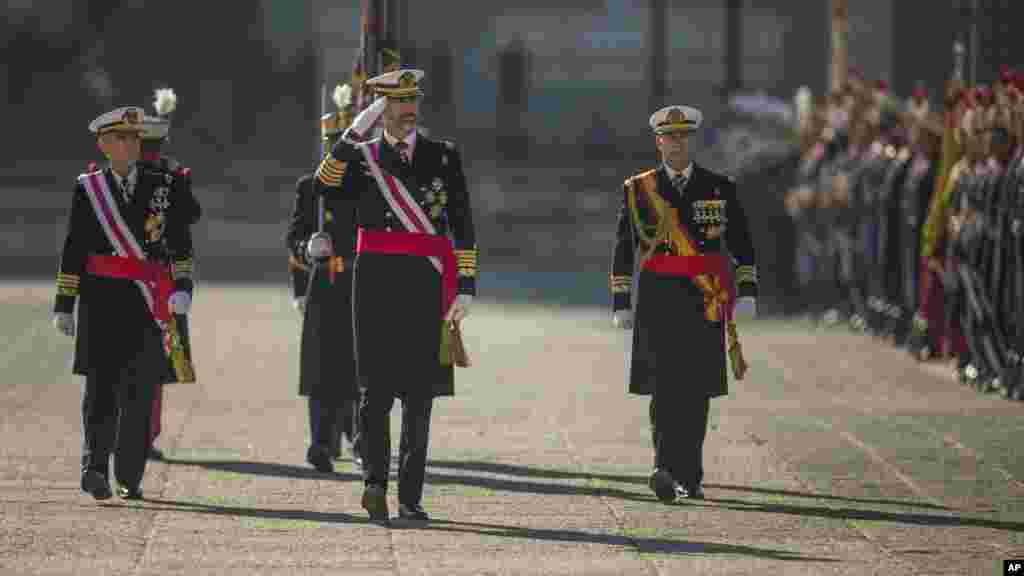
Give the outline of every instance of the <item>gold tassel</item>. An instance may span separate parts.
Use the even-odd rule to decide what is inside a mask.
[[[449,340],[450,338],[450,331],[448,326],[448,322],[442,319],[441,326],[440,353],[440,362],[442,366],[447,366],[451,365],[451,357],[449,349],[450,344]]]
[[[194,383],[196,379],[194,368],[187,356],[179,336],[175,319],[173,314],[167,324],[167,336],[169,347],[169,354],[172,366],[177,382],[188,383]]]
[[[739,340],[735,322],[731,321],[727,323],[728,353],[734,376],[737,380],[742,380],[749,367],[743,355],[741,346]]]

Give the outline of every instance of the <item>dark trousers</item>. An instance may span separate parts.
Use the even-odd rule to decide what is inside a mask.
[[[110,455],[114,454],[114,472],[117,483],[129,487],[135,487],[141,484],[147,459],[154,384],[138,381],[126,370],[117,370],[106,372],[93,370],[86,376],[82,399],[83,444],[82,466],[83,472],[89,468],[108,476]]]
[[[703,446],[706,435],[710,402],[708,397],[688,399],[681,401],[676,397],[672,398],[673,402],[659,407],[659,396],[653,395],[650,404],[650,417],[655,456],[655,468],[667,470],[676,481],[685,486],[698,486],[703,480]],[[660,409],[664,417],[656,417]]]
[[[339,453],[342,437],[349,442],[357,453],[360,451],[358,436],[357,418],[359,406],[355,400],[345,400],[341,406],[330,406],[315,398],[309,397],[308,404],[311,438],[311,444],[325,446],[333,454]]]
[[[423,490],[433,397],[403,397],[402,402],[402,417],[398,474],[398,502],[411,506],[419,505]],[[358,418],[364,453],[363,473],[365,484],[387,487],[390,468],[390,413],[395,397],[388,391],[378,392],[372,389],[364,389]]]

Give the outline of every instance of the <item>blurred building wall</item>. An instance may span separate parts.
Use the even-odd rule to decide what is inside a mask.
[[[707,152],[720,141],[728,83],[788,100],[801,84],[819,93],[826,88],[829,52],[829,2],[682,0],[473,1],[401,2],[401,49],[405,64],[427,70],[424,123],[432,135],[455,138],[463,149],[486,264],[600,272],[606,268],[621,180],[654,162],[654,144],[646,121],[655,106],[684,102],[703,109],[706,127],[697,137],[696,158],[715,169],[717,160]],[[284,278],[280,239],[296,179],[316,162],[320,85],[347,82],[357,48],[360,4],[357,0],[258,0],[242,3],[85,0],[11,1],[0,7],[0,71],[7,103],[0,110],[7,136],[0,162],[3,256],[22,257],[28,268],[57,249],[74,175],[99,156],[87,122],[110,107],[131,104],[150,106],[153,88],[166,84],[176,89],[180,99],[168,150],[191,166],[207,217],[199,231],[204,255],[244,262],[239,273]],[[908,95],[915,81],[925,80],[936,96],[951,67],[953,38],[967,30],[963,13],[967,0],[929,1],[926,19],[919,2],[860,0],[850,4],[850,60],[872,77],[888,80],[897,94]],[[978,0],[982,8],[978,76],[990,80],[1002,62],[1024,64],[1011,22],[1020,22],[1021,2]],[[752,214],[777,203],[782,191],[764,179],[744,184],[743,193]],[[739,38],[728,39],[730,5],[738,10]],[[758,227],[768,235],[787,222],[773,220]],[[664,24],[664,42],[651,28]],[[664,61],[663,75],[652,73]]]

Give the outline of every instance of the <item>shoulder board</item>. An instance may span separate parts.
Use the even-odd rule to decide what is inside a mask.
[[[187,167],[180,167],[178,171],[178,173],[182,176],[187,177],[191,176],[191,169]]]

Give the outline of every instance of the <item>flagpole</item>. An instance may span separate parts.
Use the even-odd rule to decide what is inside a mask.
[[[318,196],[318,232],[323,233],[325,222],[325,188],[321,185],[321,192]],[[326,82],[322,82],[321,85],[320,95],[321,111],[319,118],[323,118],[326,113],[327,105],[327,93]],[[321,133],[320,138],[320,156],[321,162],[329,150],[326,149],[326,141]]]

